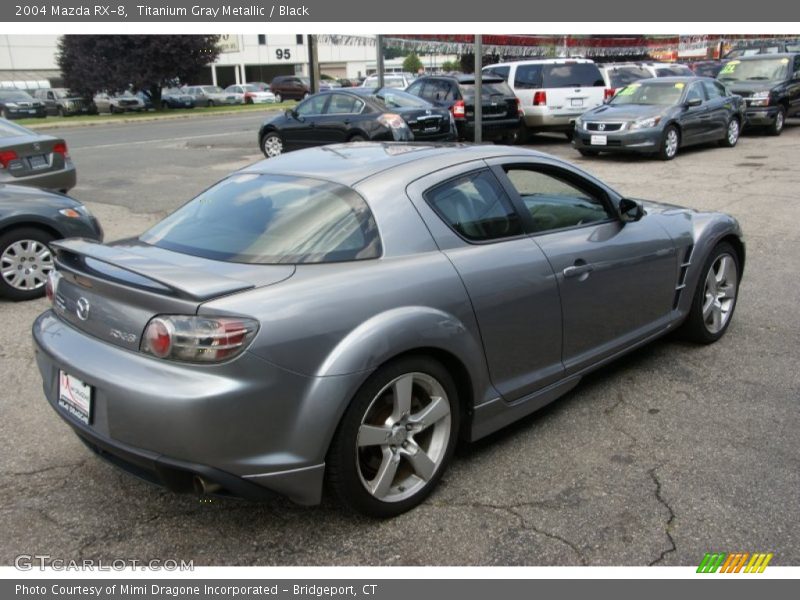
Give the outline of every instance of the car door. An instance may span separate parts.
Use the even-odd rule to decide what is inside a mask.
[[[790,80],[787,86],[788,104],[789,105],[788,116],[800,116],[800,55],[795,55],[792,62],[789,76]]]
[[[704,142],[710,138],[711,126],[711,117],[703,88],[701,82],[697,81],[689,84],[683,98],[684,106],[679,114],[678,121],[681,128],[681,145],[686,146]],[[689,101],[700,99],[701,103],[699,106],[688,106]],[[685,86],[683,82],[677,82],[675,86]]]
[[[322,117],[329,98],[329,94],[321,94],[310,97],[299,103],[293,112],[287,113],[287,119],[280,131],[286,149],[296,149],[321,145],[325,144],[316,125]]]
[[[519,214],[493,172],[480,160],[440,171],[416,181],[408,187],[407,192],[441,250],[450,260],[463,282],[476,316],[492,383],[506,401],[518,400],[559,380],[563,374],[561,359],[561,312],[555,276],[543,252],[524,232]]]
[[[39,95],[36,96],[41,99],[42,99],[45,104],[46,110],[49,115],[58,115],[58,103],[55,94],[52,90],[48,90],[45,94],[43,98]]]
[[[491,162],[519,209],[531,238],[547,258],[555,274],[560,297],[563,333],[562,358],[566,374],[573,374],[662,330],[668,324],[674,298],[677,270],[675,246],[665,230],[653,219],[646,216],[635,222],[623,222],[614,208],[615,197],[600,184],[577,172],[546,161],[496,159]]]
[[[726,135],[728,122],[735,112],[735,108],[731,100],[728,96],[723,86],[715,81],[709,80],[705,80],[702,82],[708,102],[708,109],[710,117],[710,128],[709,135],[711,139],[716,140],[723,139]]]
[[[369,128],[360,128],[361,114],[365,106],[364,101],[351,94],[341,93],[330,93],[328,102],[325,107],[323,115],[314,119],[316,130],[316,139],[325,144],[347,142],[351,131],[355,130],[365,137],[369,137]]]

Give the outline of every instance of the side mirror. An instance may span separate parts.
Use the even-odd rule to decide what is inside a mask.
[[[634,222],[642,219],[645,213],[643,206],[640,202],[627,198],[622,198],[619,203],[618,208],[621,218],[623,222]]]
[[[697,107],[701,105],[703,101],[699,98],[693,98],[691,99],[686,101],[685,106],[688,108]]]
[[[290,118],[293,118],[297,120],[302,120],[302,119],[295,109],[290,108],[285,110],[285,115]]]

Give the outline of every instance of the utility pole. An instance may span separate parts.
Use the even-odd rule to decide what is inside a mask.
[[[315,35],[308,34],[307,39],[309,66],[310,89],[312,94],[318,93],[320,90],[320,73],[317,46],[317,40]]]
[[[383,35],[376,35],[376,61],[378,80],[378,89],[384,88],[384,69],[383,46]]]
[[[478,144],[482,142],[482,46],[482,35],[475,35],[474,44],[474,68],[475,78],[474,123],[474,142]]]

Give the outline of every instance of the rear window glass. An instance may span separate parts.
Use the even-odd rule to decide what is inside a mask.
[[[642,79],[650,78],[650,75],[647,70],[639,67],[621,67],[617,68],[611,68],[607,70],[610,86],[614,88],[623,87],[635,81]]]
[[[374,97],[376,101],[388,108],[420,108],[429,107],[430,103],[414,95],[397,90],[382,88]]]
[[[599,71],[596,65],[592,63],[577,63],[573,64],[561,64],[543,65],[542,74],[542,88],[575,87],[605,86],[605,84]]]
[[[382,251],[379,234],[371,212],[365,201],[350,188],[325,181],[279,175],[237,174],[223,180],[182,207],[142,235],[140,239],[146,243],[169,250],[221,261],[261,264],[338,262],[378,258]]]
[[[656,69],[656,76],[659,77],[682,76],[691,76],[695,74],[688,67],[675,65],[677,66],[664,67],[660,67]]]
[[[482,81],[482,96],[500,95],[507,96],[514,96],[514,93],[506,82],[491,82]],[[462,95],[473,97],[475,92],[475,87],[474,83],[463,84],[463,82],[460,86]]]
[[[12,137],[30,135],[37,135],[33,132],[23,127],[8,121],[0,121],[0,137]]]

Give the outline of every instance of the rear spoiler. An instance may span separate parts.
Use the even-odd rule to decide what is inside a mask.
[[[56,264],[60,268],[78,275],[96,274],[115,279],[129,285],[141,287],[153,288],[140,284],[143,279],[156,284],[164,291],[170,291],[174,295],[184,298],[199,301],[206,301],[220,296],[255,288],[254,284],[214,274],[205,274],[200,271],[187,269],[181,266],[140,256],[117,246],[109,246],[80,238],[51,242],[51,247],[56,250]],[[101,271],[86,264],[86,259],[93,259],[111,267],[111,273]],[[124,279],[112,272],[121,270],[133,275],[134,281]]]

